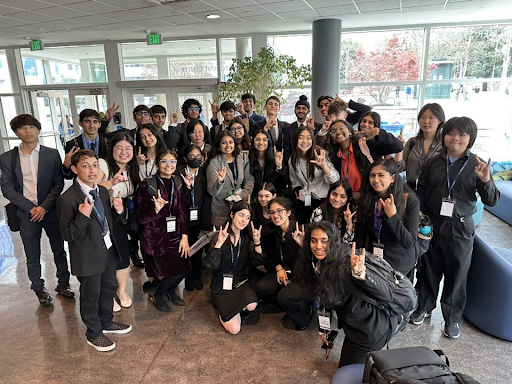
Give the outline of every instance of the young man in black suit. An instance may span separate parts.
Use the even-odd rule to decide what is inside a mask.
[[[268,144],[276,148],[277,151],[282,151],[283,147],[283,133],[288,123],[283,121],[278,120],[277,116],[280,111],[280,100],[275,96],[270,96],[266,101],[265,107],[266,115],[265,119],[254,123],[251,127],[250,132],[250,136],[253,137],[258,130],[264,130],[270,134],[271,138],[271,143]]]
[[[19,209],[17,213],[20,225],[20,233],[25,250],[28,276],[31,281],[31,287],[35,292],[42,306],[47,306],[52,302],[52,297],[46,289],[41,274],[40,258],[41,254],[41,237],[43,228],[48,236],[56,265],[58,284],[55,290],[66,298],[74,298],[74,294],[69,284],[70,275],[68,269],[67,258],[61,234],[59,230],[55,205],[57,199],[64,187],[61,158],[57,150],[39,145],[38,139],[41,129],[41,125],[37,119],[27,114],[21,114],[11,120],[10,125],[15,134],[22,142],[19,147],[4,153],[0,157],[1,183],[2,194]]]
[[[65,179],[73,179],[76,175],[71,170],[71,158],[74,153],[81,149],[90,149],[96,152],[96,153],[99,158],[106,158],[109,152],[108,141],[106,138],[99,135],[98,131],[101,125],[100,117],[98,112],[92,109],[85,109],[79,113],[79,125],[82,127],[83,133],[77,137],[67,142],[65,148],[66,153],[63,164],[62,169]]]
[[[59,226],[64,238],[69,244],[71,267],[72,274],[77,276],[80,283],[80,312],[82,320],[87,327],[86,335],[87,343],[99,351],[109,351],[115,348],[116,344],[106,337],[104,333],[127,333],[131,331],[131,325],[113,321],[113,298],[117,287],[116,276],[116,268],[118,256],[118,248],[116,242],[114,216],[118,221],[123,210],[123,204],[120,194],[112,199],[113,206],[111,209],[109,194],[105,188],[96,184],[99,167],[98,157],[93,150],[80,150],[71,157],[71,169],[77,176],[72,186],[57,199],[57,208],[59,219]]]

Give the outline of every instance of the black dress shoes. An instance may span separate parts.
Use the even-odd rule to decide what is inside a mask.
[[[180,297],[174,292],[172,290],[168,290],[166,294],[167,294],[168,298],[177,306],[186,306],[186,302]]]
[[[139,255],[138,251],[137,253],[132,253],[130,256],[130,258],[134,266],[141,268],[145,268],[145,264],[143,258]]]
[[[48,306],[52,301],[53,299],[52,297],[46,289],[46,288],[43,287],[43,288],[35,290],[36,296],[38,297],[40,305],[44,307]]]
[[[153,295],[150,299],[151,301],[155,306],[158,311],[165,312],[171,312],[172,310],[170,306],[163,300],[163,297],[159,298],[157,298],[154,296]]]
[[[59,294],[60,294],[66,298],[70,299],[74,299],[75,295],[73,291],[72,291],[69,283],[59,283],[55,289],[55,291]]]
[[[202,290],[204,286],[204,285],[201,279],[197,279],[193,281],[194,287],[198,290]]]

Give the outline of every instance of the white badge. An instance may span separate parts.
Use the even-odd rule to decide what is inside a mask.
[[[378,243],[374,242],[373,245],[373,251],[374,255],[380,258],[384,258],[384,246],[382,243]]]
[[[311,206],[312,200],[311,192],[307,191],[304,196],[304,206],[307,207]]]
[[[330,323],[330,318],[329,313],[328,313],[325,311],[321,311],[319,310],[318,312],[319,326],[322,330],[329,331],[330,331],[331,328]]]
[[[170,233],[175,232],[176,230],[176,217],[170,216],[166,218],[167,224],[167,232]]]
[[[223,279],[223,290],[232,290],[233,286],[233,275],[229,274],[224,274]]]
[[[110,249],[112,245],[112,243],[109,232],[107,232],[103,237],[106,247],[106,249]]]
[[[448,217],[452,217],[454,212],[455,200],[454,200],[450,198],[442,198],[442,203],[440,215],[443,216]]]
[[[198,208],[190,208],[190,221],[197,221],[198,219]]]

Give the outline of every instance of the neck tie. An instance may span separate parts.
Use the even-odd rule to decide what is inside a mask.
[[[98,190],[91,190],[90,193],[93,196],[94,200],[94,207],[95,207],[98,214],[99,214],[99,218],[102,225],[105,226],[105,213],[102,201],[101,200],[97,191]]]
[[[271,138],[274,146],[276,145],[277,141],[276,127],[271,127],[270,131],[271,133]]]
[[[96,152],[96,146],[95,142],[91,142],[90,147],[90,149]]]

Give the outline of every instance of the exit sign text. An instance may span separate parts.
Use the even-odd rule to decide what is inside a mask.
[[[148,34],[147,37],[147,45],[158,45],[163,43],[162,39],[161,34]]]
[[[30,50],[33,51],[39,51],[44,49],[44,48],[43,44],[41,40],[31,40],[30,43]]]

